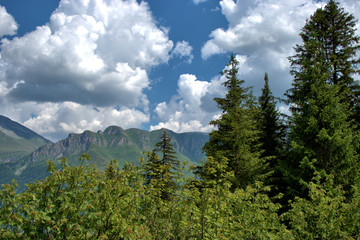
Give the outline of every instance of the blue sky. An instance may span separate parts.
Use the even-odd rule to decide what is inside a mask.
[[[102,130],[111,125],[117,125],[126,129],[133,127],[151,130],[163,127],[179,132],[196,131],[210,131],[209,122],[220,114],[212,99],[224,95],[224,90],[221,84],[224,80],[219,74],[228,62],[231,53],[235,54],[240,63],[239,77],[258,94],[263,86],[263,76],[266,71],[269,75],[271,88],[275,96],[282,97],[291,82],[287,57],[293,54],[293,48],[300,40],[298,35],[307,18],[318,8],[326,4],[320,1],[302,0],[171,0],[152,0],[146,1],[122,0],[0,0],[0,113],[21,123],[53,141],[64,138],[71,132],[79,133],[88,129],[93,131]],[[356,0],[343,0],[340,5],[360,19],[360,2]],[[285,112],[286,106],[279,106]]]

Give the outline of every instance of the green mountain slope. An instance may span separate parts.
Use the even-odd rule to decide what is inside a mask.
[[[143,152],[152,150],[157,142],[159,142],[164,129],[149,132],[144,130],[134,129],[123,130],[121,127],[112,126],[103,131],[94,132],[86,131],[80,134],[70,134],[67,138],[56,143],[49,143],[17,161],[4,165],[0,172],[5,174],[0,176],[0,183],[9,182],[13,179],[17,180],[20,185],[44,178],[48,175],[46,160],[56,161],[63,157],[67,158],[70,165],[77,165],[81,163],[78,160],[82,153],[88,153],[91,157],[90,164],[95,164],[98,168],[103,169],[108,165],[111,160],[117,159],[121,167],[127,162],[137,164]],[[180,161],[187,161],[196,164],[205,157],[202,152],[202,147],[208,140],[208,134],[195,132],[178,134],[168,130],[166,130],[171,139],[175,150]]]
[[[29,129],[18,123],[13,121],[6,117],[0,115],[0,163],[6,163],[14,161],[34,151],[38,148],[50,142],[50,141],[46,139]]]

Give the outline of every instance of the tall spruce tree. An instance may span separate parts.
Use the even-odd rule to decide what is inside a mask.
[[[232,55],[229,63],[226,68],[222,73],[227,79],[224,83],[227,92],[224,98],[214,98],[218,106],[222,110],[222,114],[219,119],[209,122],[217,128],[211,132],[209,140],[205,145],[203,149],[208,157],[213,157],[219,161],[222,161],[224,157],[228,159],[228,171],[233,171],[235,178],[233,182],[233,188],[243,188],[250,184],[252,184],[257,180],[264,180],[266,176],[266,165],[264,159],[260,158],[261,153],[258,139],[259,132],[255,120],[259,110],[249,88],[243,88],[244,80],[238,80],[238,60]],[[215,176],[203,176],[203,178],[210,178]]]
[[[175,152],[172,144],[171,143],[171,139],[168,135],[166,131],[164,131],[161,137],[161,141],[159,142],[155,145],[156,149],[156,151],[161,153],[162,155],[161,160],[161,164],[171,166],[171,169],[176,170],[180,169],[179,168],[179,161],[176,156],[176,152]]]
[[[156,149],[151,150],[153,151],[145,152],[144,154],[146,158],[146,164],[144,165],[145,171],[145,176],[146,184],[150,184],[152,181],[156,181],[160,180],[163,174],[162,173],[164,170],[162,166],[160,157],[157,155],[156,150]]]
[[[314,62],[321,60],[326,63],[326,69],[332,73],[325,80],[328,84],[340,86],[339,93],[345,95],[343,101],[349,101],[349,107],[354,108],[350,117],[360,123],[360,91],[359,83],[354,80],[354,75],[360,73],[358,68],[360,61],[357,55],[360,48],[359,42],[360,38],[355,34],[356,30],[356,20],[354,16],[344,11],[344,9],[339,7],[339,3],[330,0],[324,8],[319,8],[310,18],[302,29],[300,36],[303,42],[295,47],[296,54],[289,58],[291,63],[291,71],[295,79],[302,80],[305,64],[308,67],[314,66]],[[291,101],[296,101],[296,98],[301,98],[302,93],[298,91],[298,95],[293,93],[288,96]],[[296,89],[296,84],[292,86]],[[321,51],[318,51],[320,47]]]
[[[175,154],[176,154],[171,143],[171,138],[167,134],[165,130],[161,137],[161,141],[157,142],[155,146],[156,147],[153,151],[146,153],[147,159],[145,166],[145,176],[147,184],[153,184],[159,193],[159,196],[164,200],[168,200],[172,197],[172,193],[176,188],[175,175],[179,168],[180,163]],[[160,152],[161,157],[156,153]]]
[[[259,126],[260,130],[260,135],[259,139],[262,145],[262,149],[265,151],[262,154],[263,157],[272,157],[279,158],[281,154],[284,142],[285,127],[280,118],[280,114],[276,107],[277,103],[270,89],[269,84],[268,74],[265,72],[264,81],[264,86],[262,90],[262,94],[259,98],[260,112]],[[272,161],[271,167],[275,167],[276,163]]]
[[[354,36],[354,18],[339,7],[337,2],[330,0],[324,9],[319,8],[305,25],[300,35],[304,43],[295,47],[296,54],[289,58],[291,65],[291,73],[294,77],[291,89],[286,93],[292,115],[290,126],[290,138],[291,144],[287,162],[283,164],[283,172],[287,181],[290,185],[290,194],[305,194],[306,184],[313,178],[316,171],[334,175],[336,184],[344,184],[347,190],[358,181],[359,173],[359,161],[357,153],[358,147],[358,134],[354,127],[352,106],[355,94],[356,84],[351,75],[356,72],[353,64],[358,61],[355,59],[358,37]]]
[[[259,141],[261,145],[263,151],[261,155],[262,158],[265,158],[268,164],[268,169],[273,172],[272,176],[268,179],[267,183],[273,186],[273,190],[274,195],[277,195],[279,190],[282,189],[283,184],[281,184],[282,180],[281,171],[280,173],[279,166],[281,161],[284,157],[285,141],[285,134],[286,128],[284,123],[279,112],[276,107],[277,101],[276,103],[275,98],[272,93],[269,86],[269,80],[268,75],[269,74],[265,73],[264,80],[264,86],[262,89],[262,93],[259,99],[260,110],[258,123],[260,132],[259,137]]]

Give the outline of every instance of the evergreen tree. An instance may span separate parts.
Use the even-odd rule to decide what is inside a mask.
[[[259,114],[259,128],[260,132],[259,139],[263,151],[261,156],[267,160],[268,165],[268,169],[273,172],[267,183],[273,186],[273,191],[274,195],[277,195],[279,190],[283,188],[281,173],[279,169],[279,164],[281,160],[284,156],[285,136],[285,126],[280,118],[280,114],[276,107],[276,102],[274,97],[270,89],[269,84],[268,74],[265,72],[264,81],[264,86],[262,90],[262,94],[259,98],[260,111]]]
[[[287,93],[288,100],[292,114],[290,126],[290,135],[291,147],[287,162],[283,164],[283,173],[291,187],[292,195],[297,193],[304,194],[305,185],[314,177],[314,173],[322,171],[334,175],[336,184],[344,184],[347,191],[358,180],[359,160],[357,155],[358,145],[358,135],[351,120],[352,116],[351,106],[353,98],[348,96],[354,93],[355,82],[350,75],[355,72],[352,65],[354,61],[354,52],[357,48],[352,45],[359,39],[354,36],[354,21],[352,16],[344,12],[335,2],[331,0],[323,9],[318,9],[304,27],[300,35],[303,40],[303,44],[296,47],[296,55],[289,58],[291,63],[291,72],[294,77],[292,87]]]
[[[166,131],[164,131],[162,136],[161,137],[161,141],[159,142],[155,145],[156,149],[156,151],[161,152],[162,155],[161,162],[162,165],[167,165],[171,166],[172,169],[177,170],[179,169],[179,161],[176,156],[176,152],[174,151],[173,146],[171,143],[171,138],[168,136]]]
[[[289,58],[291,63],[291,72],[297,80],[306,80],[303,75],[305,67],[310,67],[320,60],[326,63],[324,71],[332,73],[325,80],[328,84],[340,86],[339,93],[345,95],[343,100],[349,102],[349,107],[355,108],[350,117],[360,122],[360,96],[359,92],[360,88],[358,83],[353,78],[355,74],[359,73],[358,65],[360,60],[357,56],[360,47],[359,43],[360,39],[355,33],[356,29],[356,21],[354,16],[344,11],[344,9],[339,7],[339,3],[330,0],[324,8],[319,8],[310,18],[302,29],[300,35],[302,39],[303,43],[296,46],[295,50],[296,54]],[[289,98],[293,103],[298,98],[302,98],[302,92],[298,91],[298,94],[290,93]],[[293,88],[297,89],[296,83]],[[306,91],[309,89],[302,89]]]
[[[154,150],[145,153],[146,160],[145,169],[145,179],[147,184],[149,184],[154,180],[159,180],[161,177],[161,173],[162,169],[161,165],[161,161],[159,157],[156,153],[156,152],[155,148]]]
[[[177,187],[174,178],[176,173],[179,169],[179,161],[176,156],[173,147],[171,143],[171,138],[167,134],[165,130],[161,137],[161,141],[154,146],[157,148],[150,152],[146,153],[147,157],[147,161],[145,165],[145,176],[147,184],[153,184],[153,185],[159,193],[159,196],[164,200],[170,200],[172,191]],[[155,152],[160,152],[162,156],[161,157]]]
[[[259,110],[252,95],[249,88],[242,87],[244,80],[239,80],[237,76],[238,72],[238,60],[232,55],[229,63],[226,68],[222,73],[227,79],[224,83],[227,92],[224,98],[214,98],[218,106],[222,111],[222,115],[219,119],[209,122],[217,128],[211,132],[209,140],[205,145],[203,149],[208,157],[213,157],[221,162],[225,156],[229,161],[228,166],[228,171],[233,171],[235,178],[233,182],[233,188],[239,187],[243,188],[257,180],[263,180],[265,177],[265,161],[260,157],[261,153],[258,138],[259,131],[258,131],[255,120]],[[205,178],[209,178],[214,177],[201,174],[201,168],[199,173]]]
[[[269,87],[269,82],[268,75],[269,74],[265,73],[264,80],[264,86],[262,90],[262,94],[259,98],[260,110],[259,129],[260,128],[260,140],[262,147],[264,151],[262,155],[264,157],[273,157],[278,158],[280,157],[283,146],[285,131],[285,127],[280,118],[280,114],[276,108],[276,102],[274,97]],[[273,160],[271,165],[272,169],[277,164]]]

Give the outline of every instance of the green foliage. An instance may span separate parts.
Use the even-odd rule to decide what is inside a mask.
[[[16,193],[16,183],[3,185],[0,191],[0,239],[7,239],[358,239],[360,235],[359,227],[360,205],[359,191],[354,188],[354,196],[348,200],[342,187],[334,184],[333,176],[320,173],[308,184],[309,198],[297,197],[291,204],[289,211],[279,216],[280,204],[272,202],[268,195],[270,188],[259,182],[245,188],[241,188],[231,191],[231,180],[233,174],[227,171],[227,158],[220,162],[210,157],[203,164],[205,173],[217,176],[216,180],[201,181],[192,177],[182,177],[176,178],[179,187],[173,190],[171,199],[163,199],[159,193],[158,183],[154,180],[147,184],[144,175],[145,169],[126,164],[121,170],[116,161],[111,161],[104,173],[99,171],[92,165],[74,167],[68,166],[65,159],[61,159],[62,169],[54,169],[54,165],[48,164],[52,172],[46,179],[30,184],[25,192]]]
[[[197,188],[191,194],[197,193],[194,199],[199,207],[199,232],[196,236],[201,236],[200,239],[292,239],[291,233],[281,221],[277,213],[281,206],[272,202],[267,194],[271,190],[260,182],[255,182],[252,187],[250,185],[245,188],[239,188],[231,191],[232,178],[234,177],[233,172],[227,172],[227,167],[228,161],[225,157],[222,161],[218,161],[210,157],[203,163],[203,170],[206,176],[212,176],[214,177],[200,181],[191,181]]]
[[[178,187],[175,181],[175,178],[178,173],[180,165],[179,161],[176,156],[176,152],[175,152],[171,143],[171,138],[167,134],[165,130],[161,137],[161,141],[155,144],[156,149],[150,152],[145,153],[146,157],[146,162],[142,164],[144,164],[145,173],[145,177],[147,181],[147,184],[151,184],[158,191],[158,195],[164,200],[169,200],[173,195],[174,190]],[[156,152],[160,152],[162,155],[161,159]]]
[[[166,131],[164,131],[161,137],[161,141],[159,142],[155,145],[156,149],[157,152],[161,152],[162,156],[160,163],[162,165],[166,165],[171,166],[171,170],[177,170],[179,167],[179,161],[175,155],[176,154],[171,143],[171,138],[168,136]]]
[[[346,201],[345,193],[340,185],[334,185],[333,176],[321,177],[321,173],[317,173],[313,181],[308,184],[309,192],[308,198],[296,197],[294,201],[291,204],[291,209],[282,216],[285,220],[289,222],[289,226],[293,230],[293,234],[296,239],[359,239],[359,222],[355,218],[359,216],[359,212],[358,197],[352,199],[357,202],[356,204],[352,204]]]
[[[320,58],[324,61],[331,71],[331,75],[328,80],[330,84],[342,84],[346,87],[351,87],[355,82],[352,75],[357,72],[356,66],[360,61],[356,56],[360,47],[359,42],[359,36],[355,36],[356,26],[356,21],[354,16],[344,11],[344,9],[339,7],[339,3],[330,0],[324,8],[319,8],[310,18],[302,29],[300,35],[304,44],[297,45],[295,49],[297,54],[289,58],[293,67],[291,72],[294,74],[300,73],[305,69],[301,67],[306,61],[310,64],[317,62]],[[322,48],[321,55],[317,50]]]
[[[265,179],[267,175],[265,159],[261,158],[261,151],[259,141],[259,132],[257,128],[256,119],[259,110],[252,95],[248,88],[242,87],[244,81],[238,79],[238,62],[234,56],[231,56],[231,60],[222,74],[228,79],[224,82],[227,92],[224,98],[214,98],[222,112],[220,119],[209,122],[217,128],[210,133],[210,139],[205,145],[203,149],[208,157],[213,157],[221,162],[224,157],[229,160],[228,171],[233,171],[235,176],[233,184],[234,188],[240,187],[244,188],[249,184],[253,183],[257,180],[261,180]],[[204,173],[200,176],[204,178],[209,178]],[[201,167],[198,172],[202,172]]]
[[[273,190],[271,195],[278,195],[279,190],[284,191],[283,178],[279,167],[281,162],[284,158],[285,152],[285,143],[286,127],[283,120],[279,112],[276,107],[277,103],[270,89],[269,84],[269,80],[268,75],[269,74],[265,73],[264,80],[264,86],[262,89],[262,93],[259,98],[259,102],[260,108],[258,120],[259,130],[259,140],[261,147],[263,151],[261,155],[262,158],[265,158],[268,164],[268,170],[272,172],[271,176],[266,182],[266,184],[271,185]]]
[[[356,51],[358,38],[354,34],[354,21],[353,16],[346,13],[332,0],[322,9],[318,9],[303,28],[300,35],[304,42],[295,48],[296,54],[289,58],[291,63],[291,72],[294,77],[292,87],[287,93],[288,100],[291,105],[292,118],[290,124],[290,132],[289,136],[291,144],[287,160],[282,165],[285,179],[291,189],[289,193],[293,196],[298,195],[303,197],[307,195],[307,189],[304,184],[310,182],[316,171],[323,171],[334,176],[335,184],[344,184],[344,188],[349,191],[354,183],[359,180],[359,158],[358,154],[359,134],[353,121],[353,111],[351,107],[354,91],[355,82],[351,75],[356,72],[353,66]]]
[[[269,74],[265,73],[264,80],[264,85],[261,96],[259,98],[260,111],[259,124],[260,134],[259,141],[261,142],[263,151],[262,156],[267,157],[272,157],[278,159],[283,151],[284,140],[285,132],[285,127],[283,123],[280,118],[280,114],[276,107],[277,103],[270,89],[269,84],[269,80],[268,75]],[[270,164],[272,168],[276,166],[276,160]]]
[[[15,194],[15,185],[4,185],[0,193],[1,197],[1,211],[0,224],[2,228],[0,235],[2,239],[16,238],[27,239],[138,239],[150,239],[147,229],[138,217],[140,206],[143,200],[140,196],[144,194],[143,182],[141,176],[136,168],[128,165],[122,172],[116,167],[117,163],[112,161],[105,173],[98,172],[94,166],[69,167],[63,158],[61,171],[53,171],[49,177],[42,181],[28,185],[26,192]]]

